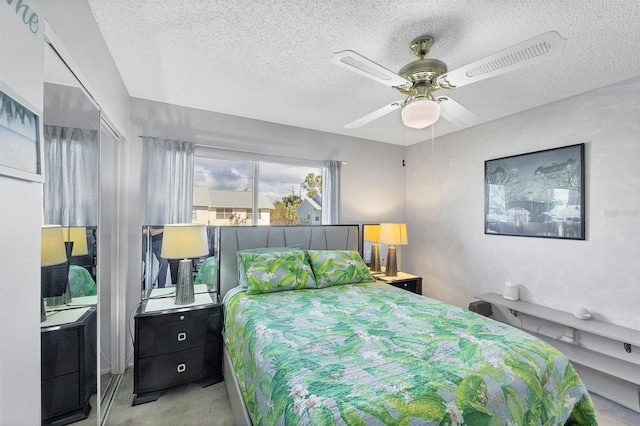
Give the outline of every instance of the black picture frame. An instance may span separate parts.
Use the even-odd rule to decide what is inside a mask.
[[[44,182],[42,163],[41,125],[39,115],[35,112],[35,108],[30,106],[9,88],[0,82],[0,175],[35,182]]]
[[[585,240],[585,188],[584,143],[489,160],[485,161],[485,177],[484,212],[485,234],[578,240]]]

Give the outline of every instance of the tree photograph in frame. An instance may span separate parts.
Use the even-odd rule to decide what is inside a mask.
[[[485,234],[585,240],[585,223],[584,208],[585,204],[584,171],[584,144],[574,145],[485,161]]]
[[[43,182],[41,160],[42,156],[41,152],[39,118],[36,114],[19,102],[0,87],[0,174],[20,179]]]

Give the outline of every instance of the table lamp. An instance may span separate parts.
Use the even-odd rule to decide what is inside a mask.
[[[179,263],[176,287],[175,305],[184,305],[193,303],[195,299],[193,281],[193,270],[191,258],[197,258],[208,254],[208,243],[205,225],[197,224],[167,224],[164,227],[161,257],[168,259],[181,259]]]
[[[63,232],[65,243],[70,243],[71,247],[71,257],[83,256],[88,254],[88,247],[87,242],[86,227],[64,227]]]
[[[387,276],[393,277],[397,276],[397,264],[396,249],[395,245],[406,245],[408,242],[406,224],[402,223],[382,223],[380,226],[380,230],[378,242],[384,244],[389,244],[385,274]]]
[[[381,272],[381,265],[378,240],[380,232],[380,225],[364,225],[364,235],[363,240],[372,243],[371,251],[370,272],[377,273]]]
[[[68,260],[72,257],[83,256],[88,254],[88,250],[86,232],[86,227],[62,227]],[[67,284],[66,289],[61,301],[53,303],[60,304],[67,304],[72,301],[71,290],[70,286]]]
[[[45,322],[46,318],[44,303],[44,297],[59,296],[63,294],[68,286],[68,273],[64,267],[55,267],[61,265],[65,265],[67,261],[67,257],[62,228],[60,225],[43,225],[41,229],[41,322]]]

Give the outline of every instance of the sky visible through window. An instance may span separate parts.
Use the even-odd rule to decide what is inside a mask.
[[[235,161],[196,157],[194,164],[194,186],[204,186],[214,190],[241,191],[252,191],[253,167],[252,161]],[[293,187],[294,194],[300,196],[307,195],[299,187],[309,173],[322,175],[322,168],[317,168],[275,163],[260,162],[259,169],[259,191],[273,202],[282,199],[285,195],[290,195]]]

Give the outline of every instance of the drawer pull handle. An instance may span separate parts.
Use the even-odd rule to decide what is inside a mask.
[[[179,342],[184,341],[187,339],[187,335],[186,332],[181,332],[177,334],[177,339]]]
[[[177,365],[177,371],[178,373],[182,373],[186,371],[186,364],[184,363],[182,363]]]
[[[404,283],[404,287],[407,287],[409,285],[406,283]]]

